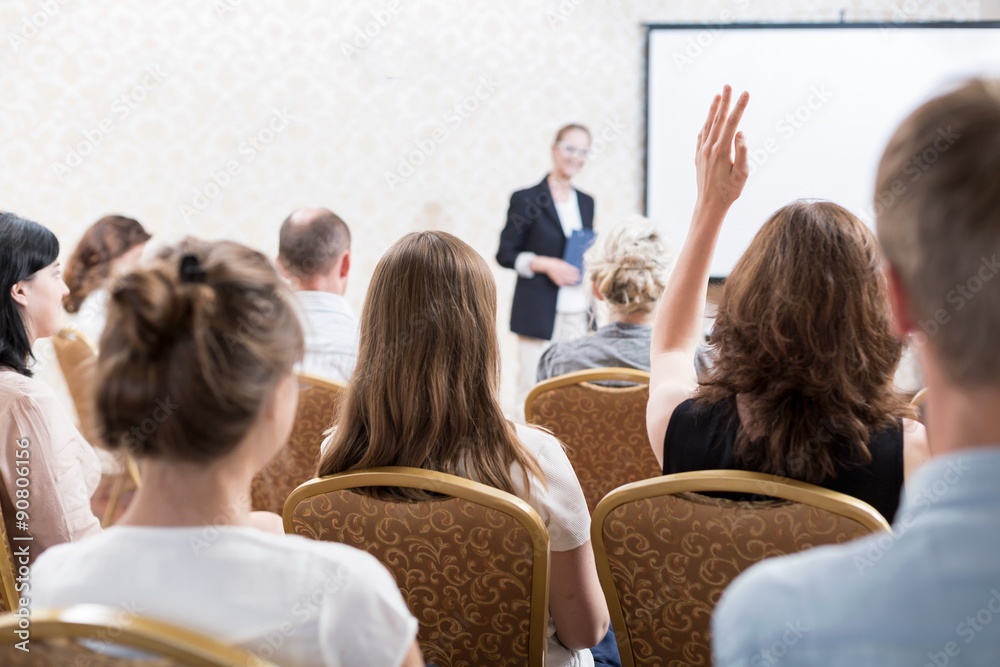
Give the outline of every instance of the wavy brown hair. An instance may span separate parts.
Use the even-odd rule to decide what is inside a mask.
[[[111,263],[138,245],[146,242],[152,237],[137,220],[119,215],[108,215],[100,219],[88,228],[68,260],[64,274],[64,279],[70,291],[64,298],[64,306],[68,313],[76,313],[88,295],[103,285],[110,275]]]
[[[746,398],[754,431],[764,431],[762,436],[751,440],[742,423],[737,430],[734,453],[736,462],[747,469],[776,474],[817,484],[845,469],[866,465],[872,458],[867,446],[873,429],[891,427],[899,417],[911,416],[906,400],[893,386],[893,375],[901,354],[901,344],[893,332],[887,287],[881,268],[882,257],[873,233],[851,213],[835,203],[797,201],[778,210],[760,229],[725,283],[710,341],[716,348],[716,362],[696,393],[701,403],[715,403],[741,395]]]
[[[542,478],[539,464],[521,443],[512,424],[504,417],[499,401],[500,358],[496,322],[496,286],[486,262],[470,245],[443,231],[409,233],[390,248],[376,266],[363,308],[358,362],[347,391],[331,445],[320,461],[318,473],[323,475],[382,466],[409,466],[461,476],[515,494],[512,465],[519,464],[525,475],[525,489],[529,471]],[[419,499],[422,494],[399,491],[392,495]]]

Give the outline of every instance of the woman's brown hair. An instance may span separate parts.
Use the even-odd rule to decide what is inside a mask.
[[[734,453],[736,462],[750,470],[778,474],[814,484],[836,476],[840,470],[865,465],[872,459],[867,446],[872,430],[892,426],[897,418],[911,415],[904,398],[893,387],[893,375],[901,354],[901,345],[893,332],[886,282],[881,270],[882,257],[873,233],[851,213],[835,203],[797,201],[778,210],[760,229],[726,281],[710,341],[716,349],[716,362],[695,395],[704,403],[714,403],[740,395],[745,396],[753,430],[763,435],[751,440],[742,424],[738,429]]]
[[[68,313],[76,313],[87,296],[96,289],[102,286],[109,277],[112,262],[133,248],[152,238],[137,220],[119,215],[110,215],[101,218],[87,229],[67,262],[64,274],[64,279],[70,291],[64,298],[64,306]]]
[[[289,289],[264,255],[234,242],[207,242],[189,238],[176,247],[165,249],[157,259],[117,280],[111,289],[106,327],[101,338],[97,374],[97,416],[102,439],[113,448],[124,448],[140,456],[189,461],[209,461],[227,454],[244,438],[281,379],[292,372],[293,365],[302,355],[303,335]]]
[[[319,475],[384,466],[408,466],[454,474],[513,493],[512,464],[519,464],[525,474],[543,475],[536,460],[523,448],[512,424],[505,419],[498,400],[500,372],[499,345],[496,329],[496,284],[482,256],[460,239],[441,231],[411,233],[394,244],[380,260],[371,279],[362,314],[358,363],[348,388],[332,443],[319,464]]]

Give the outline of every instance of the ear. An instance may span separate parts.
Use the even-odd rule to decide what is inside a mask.
[[[604,301],[605,299],[604,295],[598,290],[597,285],[592,282],[591,284],[594,297],[599,301]]]
[[[339,277],[342,278],[346,278],[349,272],[350,268],[350,250],[346,250],[342,256],[340,264]]]
[[[19,281],[12,285],[10,294],[14,302],[23,307],[27,307],[28,303],[28,296],[27,291],[25,288],[25,281]]]
[[[279,274],[280,275],[287,280],[289,279],[288,273],[281,260],[280,256],[276,256],[274,262]]]
[[[909,296],[904,285],[902,278],[897,269],[890,262],[884,261],[883,270],[887,281],[890,303],[896,334],[901,337],[905,336],[917,330],[917,323],[912,308]]]

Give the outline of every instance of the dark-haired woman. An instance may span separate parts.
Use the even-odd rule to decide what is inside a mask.
[[[594,198],[573,188],[572,180],[585,164],[590,151],[591,139],[589,130],[581,125],[571,124],[563,127],[557,132],[551,151],[553,169],[538,185],[515,192],[511,197],[506,224],[501,233],[496,259],[501,266],[516,270],[518,275],[511,313],[510,330],[518,335],[519,351],[518,402],[515,413],[521,417],[524,400],[534,383],[540,358],[551,342],[569,341],[587,334],[589,330],[589,296],[578,269],[563,259],[567,241],[575,230],[593,230]]]
[[[367,553],[346,546],[267,532],[252,511],[248,490],[255,475],[287,440],[295,415],[298,391],[292,368],[303,352],[303,337],[291,293],[264,255],[232,242],[206,243],[190,240],[117,281],[112,289],[98,364],[97,417],[104,441],[114,448],[128,448],[142,463],[143,483],[119,523],[91,539],[50,549],[31,569],[34,609],[85,603],[135,606],[145,616],[187,627],[250,650],[277,663],[307,667],[420,666],[424,663],[415,639],[417,626],[389,572]]]
[[[710,264],[725,214],[743,190],[748,174],[747,149],[743,135],[736,130],[749,96],[744,92],[729,115],[730,88],[715,98],[699,138],[697,154],[698,198],[690,230],[658,310],[651,349],[652,373],[647,418],[648,435],[665,473],[729,468],[777,474],[849,494],[870,504],[892,522],[905,476],[928,456],[924,427],[913,421],[906,400],[893,388],[893,376],[902,347],[893,333],[880,253],[874,235],[849,211],[829,202],[795,202],[777,211],[759,231],[725,283],[710,342],[715,347],[715,364],[700,386],[693,376],[691,361],[699,337]]]
[[[65,276],[69,292],[64,299],[64,305],[67,312],[73,314],[72,325],[84,334],[93,345],[97,344],[105,324],[109,282],[116,276],[124,275],[137,264],[150,235],[137,220],[119,215],[108,215],[98,220],[86,230],[67,262]]]
[[[16,544],[28,544],[32,559],[51,546],[100,532],[100,523],[91,510],[90,499],[100,482],[101,470],[99,460],[49,386],[32,376],[30,365],[34,341],[53,335],[61,328],[62,298],[67,292],[58,258],[59,242],[49,229],[13,214],[0,212],[0,473],[4,492],[0,498],[9,538],[29,535],[33,539]]]

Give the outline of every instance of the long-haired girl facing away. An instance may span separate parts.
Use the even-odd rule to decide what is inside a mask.
[[[548,528],[552,547],[549,665],[592,664],[590,650],[608,633],[608,612],[597,578],[589,536],[589,515],[580,485],[558,440],[542,431],[509,422],[502,414],[499,399],[499,344],[496,329],[496,287],[487,264],[469,245],[447,233],[430,231],[409,234],[392,246],[375,269],[362,312],[359,357],[336,428],[319,466],[320,475],[381,466],[410,466],[458,475],[520,496],[536,509]]]
[[[726,212],[742,191],[748,175],[746,142],[735,130],[749,97],[744,93],[727,119],[730,91],[716,98],[698,140],[698,201],[688,236],[657,312],[651,349],[652,373],[647,421],[650,442],[666,473],[705,469],[732,468],[781,475],[846,493],[870,503],[891,522],[897,508],[904,476],[927,456],[924,427],[905,418],[912,412],[893,386],[893,376],[902,346],[893,332],[882,259],[874,235],[850,211],[830,202],[794,202],[778,210],[761,228],[726,281],[710,341],[715,348],[715,365],[700,385],[694,380],[690,362],[699,336],[711,258]]]
[[[113,448],[125,448],[139,459],[144,481],[120,522],[94,538],[47,551],[34,567],[32,581],[35,609],[89,603],[116,606],[129,602],[149,617],[198,630],[222,641],[254,650],[279,663],[323,667],[375,664],[412,667],[424,664],[415,640],[416,626],[390,574],[371,556],[350,547],[268,532],[280,523],[277,516],[250,512],[250,481],[288,439],[295,413],[298,389],[292,369],[303,350],[303,337],[288,288],[262,254],[232,242],[207,243],[189,240],[112,284],[98,365],[97,417],[104,441]]]

